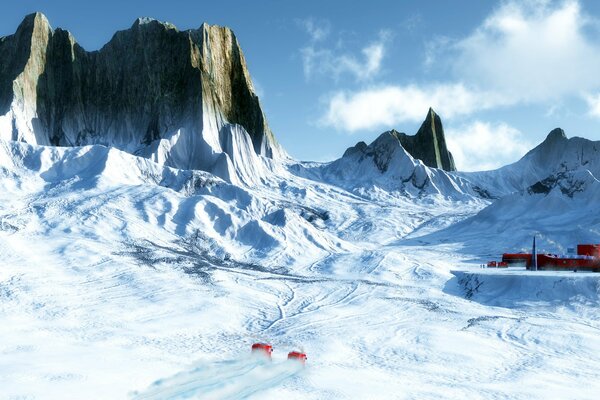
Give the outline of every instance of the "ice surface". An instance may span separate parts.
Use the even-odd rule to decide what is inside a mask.
[[[549,195],[517,193],[518,199],[491,201],[454,186],[439,185],[432,191],[392,191],[393,176],[368,192],[322,174],[307,164],[289,165],[251,185],[235,186],[209,174],[173,169],[106,147],[55,148],[0,141],[0,398],[156,398],[359,399],[375,398],[500,399],[596,398],[600,390],[600,347],[599,274],[481,270],[477,265],[515,246],[528,246],[533,223],[545,246],[572,246],[581,237],[600,243],[599,222],[592,217],[596,188],[592,180],[583,192],[566,198],[558,188]],[[269,342],[275,347],[272,363],[248,358],[252,342]],[[303,350],[309,355],[305,369],[284,360],[290,350]],[[436,183],[441,171],[422,169]],[[531,219],[515,223],[516,217],[531,214]],[[443,182],[460,182],[445,174]],[[564,228],[573,216],[575,224]]]

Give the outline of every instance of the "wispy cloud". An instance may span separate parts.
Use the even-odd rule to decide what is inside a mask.
[[[321,41],[325,39],[329,36],[331,29],[331,25],[329,21],[325,19],[305,18],[307,19],[297,19],[296,22],[309,36],[312,42],[317,42]]]
[[[440,53],[444,52],[448,47],[452,46],[452,39],[449,37],[441,35],[437,35],[427,42],[425,44],[425,49],[424,66],[428,69],[432,67],[436,64],[440,57]]]
[[[386,46],[391,36],[389,31],[381,30],[376,39],[366,44],[358,53],[354,54],[339,46],[329,46],[323,41],[330,35],[330,24],[324,20],[318,22],[313,19],[299,20],[299,24],[309,36],[309,42],[300,50],[305,78],[310,80],[318,76],[324,76],[338,80],[345,75],[350,75],[357,81],[362,82],[370,80],[380,72],[386,50]]]
[[[584,95],[585,100],[588,106],[588,115],[600,118],[600,93],[597,93],[593,94],[588,94]]]
[[[414,13],[408,16],[409,17],[404,18],[400,24],[400,26],[406,30],[411,33],[414,33],[419,27],[419,26],[423,24],[423,18],[421,14],[419,13]]]
[[[559,104],[567,97],[582,97],[589,105],[589,115],[600,117],[600,41],[599,22],[583,12],[579,2],[574,0],[555,2],[530,0],[503,2],[468,35],[462,38],[435,37],[425,47],[424,69],[449,71],[447,80],[436,83],[417,83],[409,85],[381,85],[374,87],[376,81],[372,78],[364,88],[350,92],[344,89],[330,94],[320,123],[349,132],[384,127],[389,128],[399,123],[421,118],[427,107],[432,106],[446,118],[462,115],[467,116],[483,109],[529,104],[538,104],[548,107]],[[381,59],[370,68],[366,68],[367,63],[356,59],[365,73],[355,75],[373,77],[381,67]]]

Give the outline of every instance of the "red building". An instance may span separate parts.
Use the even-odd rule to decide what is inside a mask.
[[[600,272],[600,244],[579,244],[577,247],[577,254],[560,255],[552,254],[537,254],[537,268],[541,270],[583,270],[596,272]],[[533,258],[532,254],[526,253],[504,253],[501,260],[511,265],[523,265],[528,269],[532,269],[533,265]]]

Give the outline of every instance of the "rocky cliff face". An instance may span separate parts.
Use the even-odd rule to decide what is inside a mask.
[[[426,118],[415,136],[410,136],[403,133],[396,133],[402,145],[414,158],[422,160],[427,166],[448,171],[456,171],[456,169],[452,155],[447,149],[444,132],[440,117],[430,108]]]
[[[61,29],[52,30],[45,16],[38,13],[27,16],[13,35],[0,39],[0,137],[34,144],[68,146],[103,144],[150,158],[160,163],[179,168],[215,171],[227,179],[234,181],[240,169],[255,168],[242,163],[255,162],[257,157],[276,158],[285,156],[270,130],[253,87],[239,43],[230,29],[204,24],[197,30],[179,31],[172,25],[149,19],[138,19],[130,29],[118,32],[100,51],[88,52],[78,45],[70,33]]]
[[[422,124],[416,135],[412,136],[392,130],[383,133],[392,136],[399,141],[402,146],[413,158],[421,160],[426,166],[434,168],[442,169],[446,171],[456,171],[456,169],[452,155],[447,148],[443,128],[440,117],[430,108],[426,118]],[[359,142],[354,146],[349,148],[345,151],[344,156],[367,151],[367,144],[363,142]]]

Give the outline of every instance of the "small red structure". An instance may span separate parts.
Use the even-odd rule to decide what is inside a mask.
[[[508,263],[504,261],[498,261],[500,262],[495,261],[491,261],[487,263],[487,267],[490,268],[506,268],[508,267]]]
[[[307,357],[305,353],[294,351],[288,353],[288,360],[297,360],[303,364],[304,365],[307,359]]]
[[[270,344],[262,343],[254,343],[252,346],[252,352],[253,354],[257,353],[262,354],[270,358],[273,350],[272,346]]]
[[[503,262],[505,262],[509,264],[516,264],[523,265],[529,267],[532,263],[532,254],[520,253],[504,253],[502,257]]]
[[[578,244],[577,247],[577,255],[582,255],[600,258],[600,245],[596,244]]]

